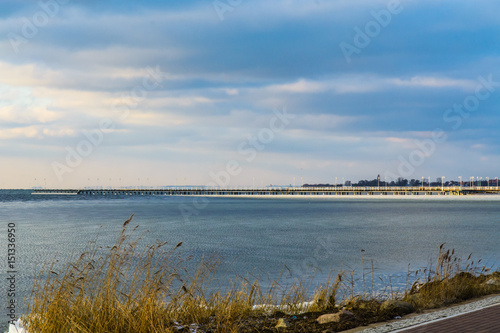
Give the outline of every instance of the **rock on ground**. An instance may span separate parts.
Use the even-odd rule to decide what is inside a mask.
[[[324,314],[317,318],[317,320],[319,324],[323,324],[335,322],[337,323],[343,321],[353,320],[354,319],[354,315],[353,313],[349,311],[341,310],[340,312],[329,314]]]
[[[284,318],[280,318],[278,321],[277,325],[274,327],[279,328],[286,328],[290,327],[290,323],[285,319]]]

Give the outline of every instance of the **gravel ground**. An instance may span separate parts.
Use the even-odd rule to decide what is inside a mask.
[[[360,333],[375,333],[398,332],[399,330],[441,319],[447,318],[482,309],[500,303],[500,296],[493,296],[477,301],[465,304],[450,307],[445,309],[439,310],[405,319],[389,322],[376,327],[358,331]]]

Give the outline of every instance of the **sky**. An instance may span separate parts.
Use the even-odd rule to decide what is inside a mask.
[[[0,0],[0,188],[60,188],[189,185],[249,186],[342,182],[346,180],[411,178],[444,177],[448,180],[500,177],[500,35],[500,2],[493,0],[463,1],[294,0],[242,0],[166,1]]]

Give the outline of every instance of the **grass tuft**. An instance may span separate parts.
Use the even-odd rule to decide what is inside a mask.
[[[485,266],[481,266],[481,259],[475,262],[472,258],[472,254],[465,260],[455,255],[455,250],[445,249],[443,243],[439,248],[439,252],[435,271],[427,270],[423,273],[426,275],[426,280],[423,284],[418,278],[406,294],[403,299],[412,304],[420,311],[426,309],[436,308],[459,302],[493,293],[500,292],[500,287],[494,284],[490,285],[486,284],[487,280],[492,279],[498,279],[499,271],[489,275],[490,269]],[[415,276],[422,272],[416,271]]]

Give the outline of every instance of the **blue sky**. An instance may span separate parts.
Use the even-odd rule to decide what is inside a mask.
[[[336,177],[353,180],[398,177],[413,178],[445,176],[449,179],[499,176],[500,152],[500,26],[498,1],[382,1],[368,0],[352,1],[240,0],[166,2],[78,1],[74,0],[4,1],[0,1],[0,140],[1,164],[0,188],[162,185],[205,185],[214,183],[228,186],[334,182]]]

